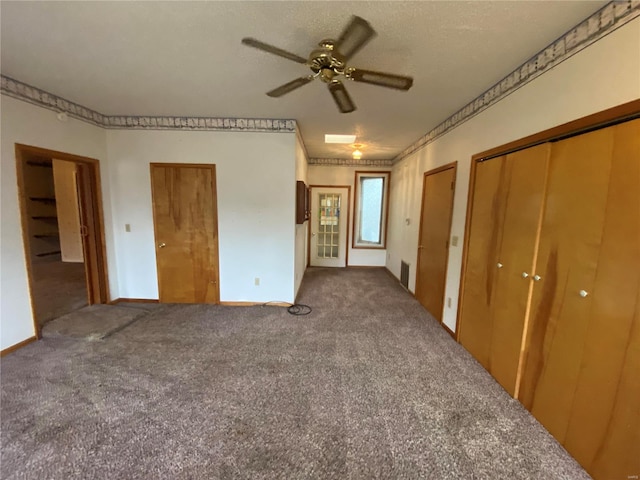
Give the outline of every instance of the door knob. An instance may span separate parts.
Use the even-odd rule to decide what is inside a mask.
[[[580,296],[584,298],[584,297],[588,296],[588,292],[584,290],[580,290],[579,293]]]
[[[541,277],[540,276],[536,274],[536,275],[533,276],[533,280],[536,281],[542,280],[541,279]]]
[[[521,276],[523,277],[521,278],[525,278],[525,279],[529,277],[529,274],[527,272],[523,272]]]
[[[158,243],[158,248],[165,248],[166,246],[166,244],[164,243],[160,243],[159,245]]]
[[[499,262],[497,264],[497,268],[503,268],[503,264]]]

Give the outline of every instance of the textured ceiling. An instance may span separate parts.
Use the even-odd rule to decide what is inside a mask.
[[[276,118],[297,119],[310,157],[349,158],[350,147],[324,144],[324,133],[357,133],[366,158],[388,160],[606,3],[602,1],[404,1],[344,2],[330,1],[88,2],[0,2],[1,73],[108,115],[153,115]],[[322,38],[337,38],[353,13],[367,19],[379,35],[349,61],[353,66],[414,76],[414,86],[407,93],[349,81],[347,87],[359,110],[340,115],[323,83],[316,81],[278,99],[267,97],[264,92],[309,72],[305,66],[241,45],[241,38],[250,36],[305,57]]]

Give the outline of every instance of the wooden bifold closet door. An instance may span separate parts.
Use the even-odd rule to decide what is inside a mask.
[[[596,479],[623,478],[640,472],[640,208],[640,119],[561,141],[553,145],[545,211],[536,269],[542,279],[533,293],[530,335],[523,369],[521,401],[533,414]]]
[[[459,340],[483,364],[509,393],[518,398],[595,479],[627,478],[640,472],[640,246],[640,118],[478,163],[473,178],[465,273],[462,287]]]
[[[535,147],[485,161],[477,165],[470,239],[465,279],[461,318],[460,341],[511,395],[516,395],[518,368],[521,351],[530,287],[529,276],[532,269],[545,183],[546,170],[549,154],[549,144],[543,144]]]

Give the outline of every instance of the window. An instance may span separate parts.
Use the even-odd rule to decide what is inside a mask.
[[[390,172],[357,172],[355,174],[355,210],[353,244],[353,248],[386,248],[386,225],[388,202],[388,193]]]

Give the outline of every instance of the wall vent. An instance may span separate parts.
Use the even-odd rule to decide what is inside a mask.
[[[401,260],[400,281],[401,285],[403,285],[408,291],[409,273],[409,264],[404,261]]]

